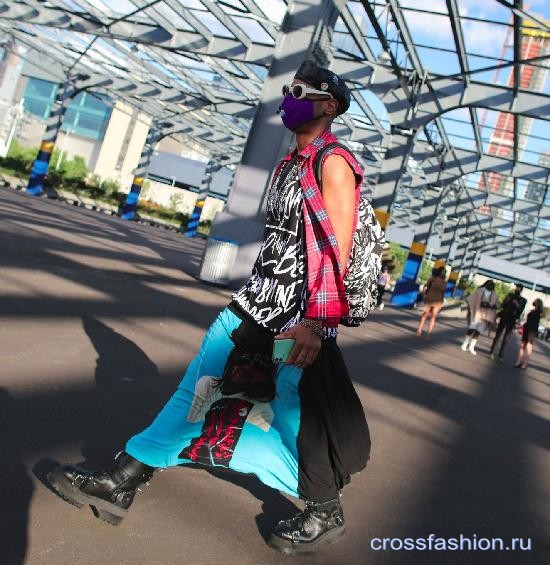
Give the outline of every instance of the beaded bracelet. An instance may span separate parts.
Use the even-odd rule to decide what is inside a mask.
[[[324,330],[321,322],[317,320],[303,318],[300,322],[300,325],[306,327],[312,331],[316,335],[321,338],[325,337],[324,336]]]

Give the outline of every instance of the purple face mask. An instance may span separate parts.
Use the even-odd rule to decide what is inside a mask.
[[[303,124],[314,119],[314,101],[307,99],[297,99],[290,95],[284,97],[283,101],[279,109],[279,114],[285,127],[293,132],[298,127]]]

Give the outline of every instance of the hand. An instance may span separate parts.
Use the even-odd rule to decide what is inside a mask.
[[[288,365],[293,364],[299,368],[304,369],[312,364],[316,359],[321,347],[321,338],[316,335],[308,328],[298,324],[294,326],[285,332],[276,336],[275,339],[295,339],[296,342],[286,363]]]

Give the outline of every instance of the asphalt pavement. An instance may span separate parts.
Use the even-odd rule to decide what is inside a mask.
[[[524,372],[513,367],[519,339],[512,337],[502,365],[488,358],[489,339],[480,338],[476,357],[459,349],[466,321],[449,315],[441,318],[431,339],[417,338],[414,332],[420,313],[388,307],[377,312],[359,329],[342,328],[338,339],[368,418],[373,444],[371,462],[343,492],[342,502],[347,520],[346,538],[312,556],[283,557],[268,547],[264,539],[277,521],[298,511],[301,503],[260,484],[254,477],[200,468],[173,468],[157,475],[138,496],[127,518],[117,528],[99,521],[87,507],[80,510],[65,503],[46,486],[45,474],[60,462],[83,463],[91,468],[107,466],[128,437],[146,427],[177,385],[211,321],[230,300],[230,291],[200,282],[197,277],[204,241],[7,189],[0,189],[0,540],[0,565],[137,565],[306,563],[319,564],[533,564],[550,562],[550,424],[550,344],[536,343],[531,367]],[[486,547],[484,538],[501,538],[505,549],[518,537],[529,550],[467,550],[468,545]],[[439,549],[396,550],[407,539],[439,540]],[[462,537],[463,550],[443,550],[441,540]]]

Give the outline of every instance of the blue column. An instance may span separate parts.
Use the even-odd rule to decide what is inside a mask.
[[[42,141],[37,157],[33,164],[26,191],[27,193],[38,196],[43,194],[44,190],[44,180],[49,168],[49,163],[54,147],[54,143],[50,141]]]
[[[459,272],[451,270],[447,282],[445,293],[445,297],[451,297],[455,295],[455,291],[456,289],[459,276]]]
[[[194,209],[189,219],[183,235],[190,237],[195,237],[197,234],[197,229],[199,225],[206,197],[207,197],[210,186],[214,173],[218,171],[221,167],[217,160],[211,159],[207,164],[195,205]]]
[[[134,219],[137,209],[137,205],[142,187],[145,179],[142,177],[135,176],[132,185],[125,202],[122,208],[121,215],[120,213],[122,219],[130,220]]]
[[[125,201],[118,213],[121,218],[127,220],[134,220],[137,211],[138,203],[143,184],[145,182],[152,154],[155,146],[161,134],[160,130],[155,126],[149,130],[141,156],[136,169],[132,184]]]
[[[54,101],[47,121],[46,130],[38,153],[32,167],[26,192],[33,195],[39,196],[44,193],[44,182],[49,168],[49,164],[68,104],[76,92],[75,88],[74,81],[67,81],[58,87]]]
[[[415,303],[419,288],[417,280],[426,248],[425,244],[418,242],[413,242],[410,249],[409,254],[405,263],[402,276],[396,283],[391,299],[391,303],[397,306],[406,307],[410,307]]]

